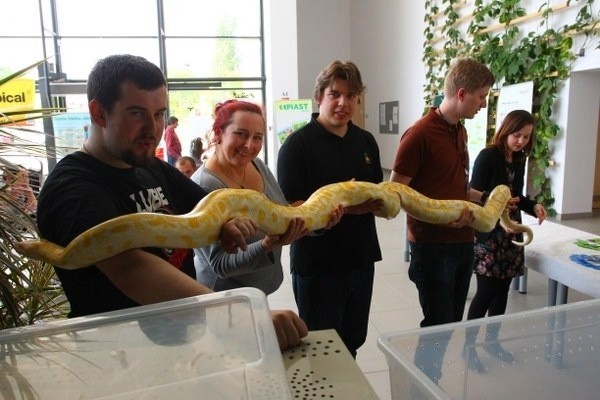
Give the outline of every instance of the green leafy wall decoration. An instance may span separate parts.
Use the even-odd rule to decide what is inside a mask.
[[[458,57],[472,57],[487,65],[493,72],[499,84],[508,85],[532,80],[534,84],[533,112],[537,119],[536,130],[536,142],[530,156],[530,176],[533,187],[538,192],[535,196],[536,200],[545,206],[553,217],[557,213],[552,207],[554,200],[551,190],[550,179],[544,174],[551,162],[551,142],[559,132],[559,127],[553,120],[553,105],[560,87],[570,75],[574,60],[588,47],[595,46],[599,48],[598,42],[600,19],[598,13],[594,14],[593,7],[594,0],[567,1],[559,6],[541,2],[537,12],[527,12],[521,0],[475,0],[469,5],[466,0],[425,0],[424,62],[426,69],[425,102],[430,105],[435,96],[442,92],[444,75],[452,61]],[[551,25],[550,17],[556,12],[575,7],[579,9],[573,21],[557,28]],[[522,22],[532,20],[539,21],[538,30],[525,32]],[[574,50],[573,39],[576,35],[584,38],[583,45]],[[492,96],[488,106],[491,117],[495,115],[495,102]],[[473,12],[462,16],[460,11],[468,6]],[[493,134],[495,127],[490,124],[488,136]],[[490,21],[497,22],[493,27]]]

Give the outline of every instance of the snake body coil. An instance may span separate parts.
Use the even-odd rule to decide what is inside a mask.
[[[170,215],[144,212],[124,215],[107,221],[89,229],[75,238],[64,248],[44,239],[24,241],[16,244],[17,249],[24,255],[67,269],[82,268],[130,249],[149,247],[176,248],[196,248],[209,245],[217,241],[224,223],[235,217],[247,217],[256,221],[262,230],[268,234],[283,234],[292,218],[303,218],[308,230],[318,230],[326,226],[336,205],[350,206],[360,204],[370,199],[381,199],[384,207],[375,215],[389,219],[397,216],[401,209],[418,220],[433,224],[446,224],[458,219],[464,207],[468,207],[475,217],[472,227],[481,232],[491,232],[499,219],[502,225],[517,231],[527,233],[525,242],[515,244],[526,245],[532,240],[531,228],[511,222],[505,209],[511,196],[509,188],[501,184],[492,191],[484,207],[471,202],[458,200],[435,200],[424,196],[408,186],[394,182],[373,183],[357,181],[348,181],[324,186],[318,190],[303,204],[297,207],[283,206],[272,202],[263,194],[252,190],[240,189],[220,189],[210,193],[189,213],[182,215]]]

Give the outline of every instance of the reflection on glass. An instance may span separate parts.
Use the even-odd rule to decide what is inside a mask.
[[[23,36],[40,35],[40,25],[38,0],[21,0],[19,1],[11,1],[8,8],[6,2],[0,15],[0,36]]]
[[[55,0],[60,23],[60,36],[106,36],[146,36],[150,35],[157,36],[157,11],[156,0],[102,0],[102,7],[93,7],[93,11],[89,2],[78,0]]]
[[[261,43],[259,39],[222,39],[206,38],[202,39],[182,38],[178,39],[166,39],[166,46],[168,54],[167,61],[167,72],[169,78],[190,77],[257,77],[261,75]]]
[[[221,0],[217,2],[202,1],[202,12],[191,12],[189,3],[185,0],[172,1],[166,0],[164,4],[165,32],[166,36],[223,36],[221,30],[225,22],[235,28],[228,35],[237,36],[259,36],[261,23],[260,0]]]
[[[134,38],[123,39],[99,38],[78,38],[76,39],[63,39],[61,42],[61,49],[62,67],[69,80],[87,80],[90,71],[98,60],[112,54],[122,54],[126,53],[141,56],[160,66],[157,41],[152,39]]]

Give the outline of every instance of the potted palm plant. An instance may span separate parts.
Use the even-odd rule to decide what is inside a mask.
[[[56,113],[64,111],[63,109],[44,108],[24,111],[0,110],[0,280],[0,329],[34,324],[46,319],[65,317],[68,310],[68,304],[61,287],[56,280],[53,267],[46,263],[23,256],[15,250],[14,244],[22,240],[34,238],[39,236],[35,220],[35,209],[32,205],[35,198],[26,200],[27,208],[22,205],[12,186],[20,177],[25,169],[14,159],[44,159],[48,154],[57,155],[57,149],[49,149],[44,144],[45,134],[18,124],[31,119],[46,118]],[[0,87],[24,74],[45,61],[40,61],[0,79]],[[41,179],[32,184],[34,195],[39,189]],[[40,140],[31,140],[37,136]]]

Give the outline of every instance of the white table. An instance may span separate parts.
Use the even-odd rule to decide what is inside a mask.
[[[575,239],[589,239],[597,237],[597,235],[565,226],[549,221],[544,221],[541,225],[537,225],[537,220],[528,216],[524,216],[523,223],[528,225],[532,228],[534,235],[533,241],[525,247],[525,264],[527,268],[537,271],[548,277],[549,281],[548,292],[548,306],[566,303],[569,287],[595,298],[600,298],[600,271],[582,266],[568,258],[573,254],[580,254],[599,255],[600,252],[580,247],[574,243]]]

